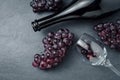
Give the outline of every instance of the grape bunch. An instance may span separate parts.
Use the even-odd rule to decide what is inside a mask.
[[[111,22],[106,23],[102,23],[95,26],[94,29],[98,32],[98,36],[99,35],[101,39],[104,43],[105,44],[109,46],[110,46],[110,48],[116,49],[120,50],[120,20],[117,20],[115,23]]]
[[[33,0],[30,2],[30,6],[33,8],[33,12],[47,11],[55,11],[59,10],[62,6],[62,0]]]
[[[90,48],[89,46],[89,50],[87,50],[83,48],[81,50],[81,54],[83,54],[86,58],[86,59],[90,60],[94,57],[96,57],[96,56]]]
[[[34,62],[31,64],[35,67],[37,67],[43,70],[48,69],[49,69],[56,66],[61,62],[62,62],[63,58],[65,55],[68,47],[72,44],[73,38],[74,37],[73,34],[74,33],[72,33],[67,29],[61,29],[56,32],[57,33],[52,32],[48,33],[46,37],[44,39],[43,37],[43,42],[45,50],[44,49],[44,54],[35,54],[34,58]]]

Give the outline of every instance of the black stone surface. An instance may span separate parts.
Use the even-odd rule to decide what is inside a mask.
[[[53,24],[51,28],[47,28],[43,30],[40,32],[34,32],[31,26],[31,21],[32,21],[37,18],[41,18],[45,16],[51,14],[46,12],[38,14],[33,14],[32,9],[29,5],[30,0],[0,0],[0,80],[119,80],[120,78],[115,74],[107,68],[103,67],[94,67],[83,62],[82,58],[76,50],[75,45],[76,40],[77,40],[82,33],[88,33],[99,39],[96,32],[93,29],[93,25],[102,22],[114,21],[118,19],[120,19],[120,12],[118,12],[108,17],[102,19],[94,20],[85,20],[87,19],[74,20],[63,22],[54,25]],[[43,71],[32,67],[31,62],[32,64],[34,54],[43,51],[42,38],[50,31],[56,31],[60,28],[66,28],[70,29],[74,34],[75,32],[75,38],[74,45],[70,48],[66,57],[64,60],[64,62],[54,69],[49,70],[47,71]],[[113,50],[106,46],[108,51],[108,57],[114,66],[119,70],[120,70],[120,51],[114,50],[113,48]],[[111,7],[111,8],[115,6],[115,3],[114,5],[110,5],[107,7]],[[103,0],[112,2],[112,0]],[[113,0],[114,4],[116,0]],[[68,3],[66,0],[64,2]]]

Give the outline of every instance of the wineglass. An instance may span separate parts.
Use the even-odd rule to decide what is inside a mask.
[[[110,61],[107,57],[107,51],[105,47],[101,42],[90,35],[86,33],[82,34],[77,42],[77,49],[82,55],[85,61],[86,61],[90,64],[94,66],[104,66],[109,68],[119,76],[120,76],[120,72],[112,65]]]

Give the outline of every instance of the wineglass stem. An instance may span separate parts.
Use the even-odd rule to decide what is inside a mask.
[[[109,59],[106,59],[103,65],[106,67],[108,67],[110,69],[119,76],[120,76],[120,71],[117,70],[111,63]]]

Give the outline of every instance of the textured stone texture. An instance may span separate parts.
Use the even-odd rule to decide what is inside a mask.
[[[103,19],[97,20],[77,20],[68,21],[53,25],[51,28],[47,28],[43,30],[40,32],[34,32],[31,26],[31,20],[32,22],[35,18],[39,18],[47,15],[50,13],[33,14],[32,9],[29,5],[30,0],[0,0],[0,80],[119,80],[120,78],[120,77],[116,76],[113,72],[106,68],[102,67],[94,67],[87,64],[82,61],[82,57],[80,56],[76,50],[75,45],[74,45],[69,49],[68,54],[64,60],[64,62],[59,66],[54,69],[47,71],[43,71],[32,67],[31,62],[33,61],[33,57],[35,53],[39,53],[43,50],[42,39],[47,33],[47,32],[52,31],[58,30],[58,29],[63,27],[68,28],[74,33],[75,33],[76,36],[75,43],[81,34],[85,32],[90,34],[97,38],[99,38],[98,37],[95,31],[93,31],[93,25],[98,23],[101,22],[113,21],[119,18],[120,20],[120,12],[117,13],[109,17]],[[109,57],[111,61],[120,71],[120,51],[112,50],[111,49],[107,47],[108,51],[108,59]]]

